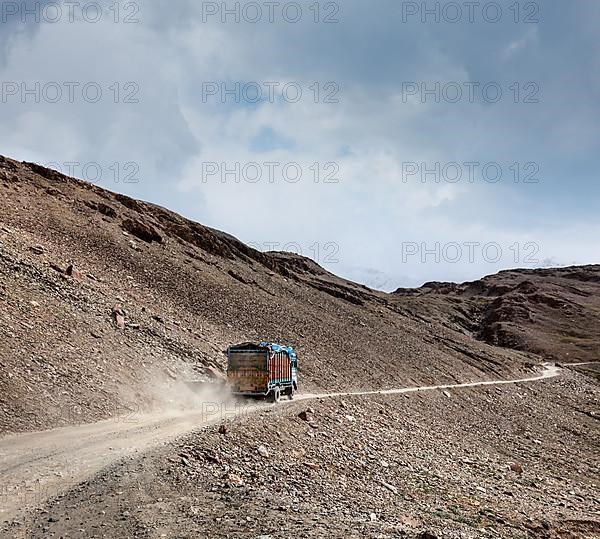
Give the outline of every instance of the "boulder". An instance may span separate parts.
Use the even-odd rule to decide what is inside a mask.
[[[162,243],[162,237],[155,228],[150,225],[139,220],[129,219],[125,219],[122,224],[123,229],[146,243],[151,243],[153,242]]]
[[[79,280],[81,276],[80,272],[75,268],[73,264],[72,264],[67,267],[65,274],[77,280]]]
[[[125,329],[125,312],[119,305],[115,305],[112,309],[112,316],[116,326],[120,329]]]

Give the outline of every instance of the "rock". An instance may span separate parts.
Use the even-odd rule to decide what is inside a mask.
[[[124,329],[125,327],[125,319],[123,315],[117,314],[115,316],[115,322],[118,328],[120,329]]]
[[[112,313],[113,319],[117,328],[121,329],[125,329],[125,312],[120,306],[116,305],[112,309]]]
[[[423,531],[425,532],[421,532],[417,537],[417,539],[438,539],[438,537],[434,534],[433,533],[428,531]]]
[[[392,485],[387,483],[383,481],[381,481],[382,486],[383,486],[389,490],[393,493],[396,494],[398,493],[398,489]]]
[[[38,244],[38,245],[33,246],[30,248],[33,253],[35,254],[40,255],[44,254],[46,250],[44,246]]]
[[[412,528],[416,528],[419,526],[419,522],[417,519],[410,516],[401,516],[400,519],[401,523]]]
[[[444,389],[443,394],[444,396],[448,398],[451,398],[451,395],[449,391],[445,390]]]
[[[67,267],[66,271],[66,275],[78,280],[82,277],[81,276],[80,272],[76,269],[75,268],[73,264],[72,264]]]
[[[523,473],[523,469],[522,466],[517,463],[511,463],[509,466],[511,471],[512,471],[520,475]]]
[[[309,422],[312,418],[309,411],[311,409],[304,411],[303,411],[298,414],[298,417],[303,421]]]
[[[62,267],[59,266],[53,263],[50,263],[50,268],[58,272],[59,273],[64,274],[65,272]]]
[[[260,445],[257,449],[258,454],[264,458],[268,458],[269,456],[269,452],[267,448],[263,445]]]
[[[65,194],[61,191],[53,187],[47,187],[46,189],[46,193],[48,193],[48,195],[55,197],[63,197],[64,195]]]
[[[215,464],[220,464],[223,462],[222,461],[219,456],[211,452],[205,452],[204,455],[205,459],[209,462]]]
[[[41,305],[36,301],[30,301],[30,305],[35,308],[39,307]]]
[[[226,477],[227,482],[232,486],[241,486],[245,483],[244,482],[243,478],[236,474],[232,473],[228,473]]]
[[[229,429],[228,429],[227,425],[223,424],[219,427],[218,431],[220,435],[221,434],[224,435],[228,433]]]
[[[117,213],[115,209],[105,204],[100,202],[101,203],[97,203],[97,210],[105,216],[113,218],[117,216]]]
[[[375,522],[377,521],[377,517],[376,513],[371,512],[369,516],[371,522]]]
[[[150,225],[141,221],[132,219],[127,219],[123,221],[122,226],[125,230],[143,241],[147,243],[157,242],[158,243],[162,243],[162,236]]]

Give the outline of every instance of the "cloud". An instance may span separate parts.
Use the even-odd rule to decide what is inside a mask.
[[[532,28],[527,31],[523,37],[514,41],[511,41],[509,45],[503,50],[501,56],[504,61],[510,60],[510,58],[536,40],[537,34],[537,28]]]
[[[509,60],[520,51],[533,43],[537,42],[538,32],[537,27],[534,26],[527,29],[522,37],[518,39],[511,41],[509,45],[504,48],[501,54],[501,57],[504,62]]]
[[[582,52],[598,43],[585,15],[592,4],[573,5],[565,15],[559,7],[545,6],[540,25],[516,24],[507,17],[499,23],[422,24],[419,18],[404,24],[397,3],[383,0],[374,4],[350,1],[340,4],[337,24],[314,23],[315,13],[306,9],[302,21],[290,24],[277,15],[275,23],[221,22],[220,16],[203,17],[204,4],[189,1],[141,3],[136,24],[114,23],[114,12],[93,25],[81,19],[23,28],[13,24],[4,27],[2,81],[21,84],[78,82],[75,102],[22,102],[19,94],[0,104],[0,138],[5,154],[42,163],[80,162],[100,164],[103,174],[100,185],[161,204],[259,246],[296,245],[332,270],[360,279],[360,268],[373,268],[389,277],[378,281],[411,284],[432,280],[469,279],[513,265],[544,265],[544,260],[595,261],[600,253],[593,248],[600,203],[596,180],[598,145],[597,61]],[[102,89],[102,98],[94,104],[83,98],[80,90],[91,82]],[[490,243],[500,245],[503,255],[497,260],[482,248]],[[455,262],[451,256],[456,243],[465,251]],[[479,251],[472,258],[465,244],[476,244]],[[258,88],[264,93],[259,101],[248,97]],[[374,271],[365,269],[363,281],[371,281]],[[501,97],[494,102],[493,91],[500,87]],[[124,182],[132,174],[137,183]]]

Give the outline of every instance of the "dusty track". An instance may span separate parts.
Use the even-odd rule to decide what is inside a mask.
[[[363,392],[342,392],[322,394],[307,394],[299,396],[298,399],[328,398],[331,397],[356,396],[375,395],[386,395],[401,394],[437,390],[452,389],[469,388],[481,386],[493,386],[520,383],[533,382],[555,377],[560,375],[561,368],[550,364],[543,364],[544,369],[538,376],[518,379],[494,381],[484,381],[456,384],[411,387],[396,389],[378,390]]]
[[[0,441],[0,475],[3,487],[0,508],[0,522],[13,517],[22,509],[41,505],[47,499],[92,476],[102,468],[127,455],[144,451],[200,426],[206,426],[218,420],[213,414],[211,418],[206,411],[190,411],[150,414],[107,420],[98,423],[6,437]]]
[[[8,436],[0,440],[0,474],[1,486],[0,522],[17,517],[19,513],[41,505],[48,499],[91,477],[103,468],[128,455],[142,452],[190,431],[213,424],[226,417],[233,417],[242,412],[247,413],[265,406],[260,404],[234,407],[204,407],[198,410],[151,414],[103,421],[97,423],[51,430],[42,432]],[[540,374],[528,378],[416,387],[364,392],[345,392],[298,395],[297,400],[366,395],[388,395],[437,390],[466,388],[534,382],[559,376],[561,371],[559,367],[546,364]]]

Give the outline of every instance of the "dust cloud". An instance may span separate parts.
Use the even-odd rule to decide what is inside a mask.
[[[191,381],[184,376],[175,377],[161,370],[155,373],[142,386],[135,389],[121,389],[120,396],[122,402],[127,404],[120,407],[115,416],[124,421],[134,423],[136,418],[149,413],[167,416],[179,416],[192,413],[202,423],[223,422],[249,413],[257,407],[257,402],[233,396],[224,379],[217,379],[210,381]]]

